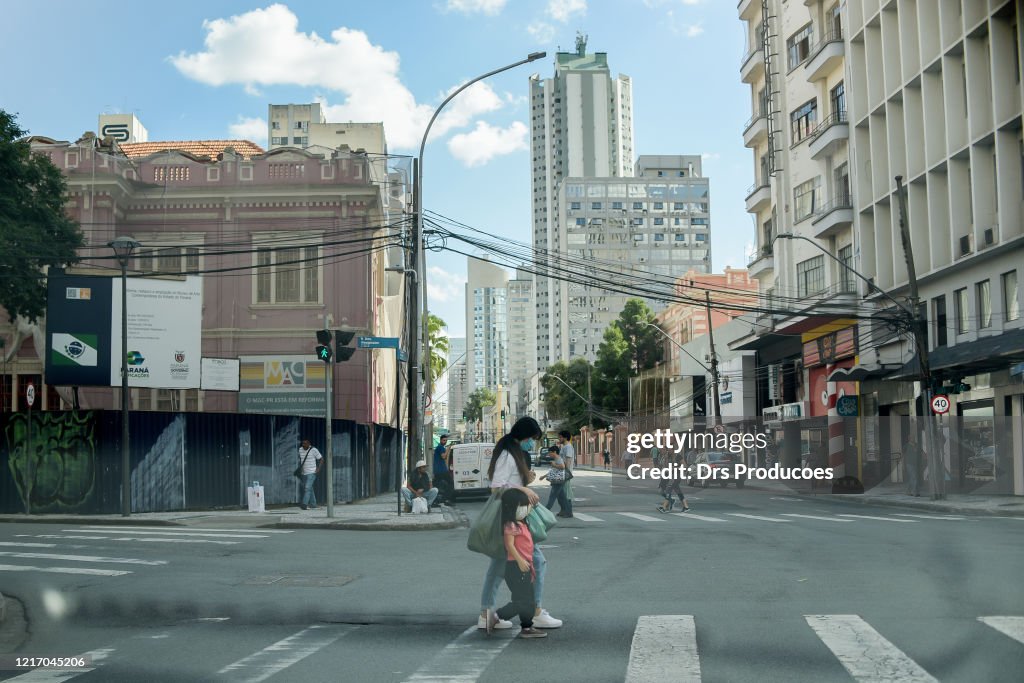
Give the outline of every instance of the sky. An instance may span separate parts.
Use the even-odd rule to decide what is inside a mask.
[[[544,50],[548,57],[496,76],[466,90],[446,108],[433,127],[424,155],[424,208],[481,230],[525,243],[531,240],[528,77],[534,73],[551,78],[556,51],[574,51],[577,30],[588,36],[587,52],[606,52],[613,76],[622,73],[633,79],[635,154],[701,154],[711,184],[713,268],[744,267],[755,232],[743,198],[753,179],[752,157],[742,142],[742,126],[751,114],[749,88],[738,79],[745,41],[733,0],[393,0],[389,2],[261,2],[180,0],[174,3],[131,3],[112,15],[110,4],[83,0],[41,0],[6,5],[0,41],[0,107],[18,115],[18,123],[31,133],[69,141],[95,129],[101,113],[136,113],[152,140],[244,138],[266,145],[267,104],[323,102],[329,121],[383,121],[390,154],[415,155],[428,119],[447,94],[470,79]],[[463,336],[466,257],[442,252],[428,254],[428,293],[431,311],[447,320],[450,336]]]

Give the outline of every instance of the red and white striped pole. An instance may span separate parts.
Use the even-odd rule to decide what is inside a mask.
[[[844,420],[838,415],[837,402],[838,398],[837,383],[830,380],[832,372],[836,369],[834,365],[830,364],[826,366],[826,389],[828,405],[827,419],[828,429],[828,450],[829,456],[827,465],[833,469],[835,479],[845,476],[844,449]]]

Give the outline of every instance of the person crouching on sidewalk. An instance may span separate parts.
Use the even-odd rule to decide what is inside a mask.
[[[501,515],[507,560],[504,577],[511,594],[511,601],[496,611],[492,609],[487,609],[487,634],[491,634],[499,619],[506,620],[518,614],[521,627],[519,638],[547,638],[547,633],[532,627],[536,605],[534,595],[533,538],[525,521],[530,509],[529,499],[520,489],[508,489],[502,494]]]

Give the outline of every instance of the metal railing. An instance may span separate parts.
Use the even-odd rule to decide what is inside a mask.
[[[825,34],[824,37],[811,47],[805,63],[807,63],[814,59],[828,44],[835,42],[842,43],[844,39],[841,28],[835,28]]]
[[[762,112],[755,112],[752,116],[743,126],[743,134],[745,135],[750,128],[760,119],[766,119],[766,115]]]
[[[843,192],[836,196],[830,201],[816,208],[812,214],[816,220],[833,211],[843,209],[852,209],[852,195],[848,192]]]
[[[841,110],[836,112],[832,112],[813,128],[806,138],[811,141],[815,139],[828,129],[834,126],[848,123],[848,118],[846,110]]]
[[[763,187],[769,187],[769,184],[767,180],[758,180],[753,183],[747,190],[745,197],[748,199],[756,192]]]

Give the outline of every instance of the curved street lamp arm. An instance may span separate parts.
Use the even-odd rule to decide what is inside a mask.
[[[648,322],[644,322],[645,326],[653,328],[661,334],[681,351],[687,355],[696,362],[709,373],[713,371],[689,352],[666,332],[655,324]]]

